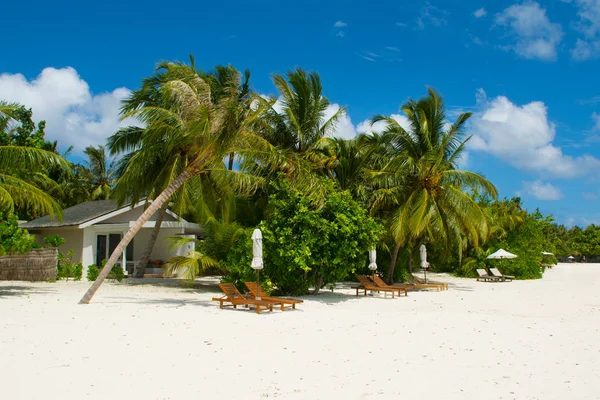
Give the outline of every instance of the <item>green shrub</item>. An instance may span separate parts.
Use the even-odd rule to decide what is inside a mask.
[[[72,258],[74,254],[74,250],[69,250],[66,254],[61,252],[58,253],[57,275],[57,279],[67,279],[72,278],[75,280],[80,280],[82,276],[82,268],[81,264],[73,263]]]
[[[88,281],[95,281],[98,277],[100,272],[98,266],[94,264],[87,266],[87,270],[86,277]]]
[[[305,294],[311,286],[317,290],[352,276],[358,268],[362,268],[367,262],[369,249],[381,238],[383,229],[360,205],[353,200],[348,192],[336,191],[332,183],[327,181],[322,182],[326,194],[322,202],[315,201],[292,187],[286,180],[279,180],[271,185],[272,194],[269,198],[266,219],[259,224],[263,237],[263,254],[265,266],[261,273],[261,284],[269,288],[274,287],[286,294]],[[236,237],[235,244],[221,264],[230,274],[228,280],[256,280],[254,270],[250,267],[252,255],[251,228]]]
[[[120,282],[123,280],[124,276],[124,272],[122,268],[118,265],[114,265],[111,270],[107,278],[110,279],[114,279]]]
[[[66,239],[58,235],[50,235],[52,236],[47,236],[44,238],[44,242],[47,246],[48,247],[58,247],[63,244],[66,243]]]
[[[31,235],[25,230],[18,227],[17,215],[10,213],[8,214],[0,212],[0,256],[3,255],[13,253],[24,253],[33,248],[38,247],[33,236]]]

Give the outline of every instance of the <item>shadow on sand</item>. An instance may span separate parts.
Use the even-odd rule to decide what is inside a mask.
[[[15,296],[27,296],[33,294],[41,294],[56,293],[56,290],[50,288],[34,287],[30,286],[12,285],[7,286],[0,286],[0,298],[4,297]]]

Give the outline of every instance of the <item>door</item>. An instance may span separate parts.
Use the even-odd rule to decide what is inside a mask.
[[[107,236],[105,235],[97,235],[96,257],[96,264],[100,269],[102,266],[102,261],[107,258],[106,254],[107,252]]]

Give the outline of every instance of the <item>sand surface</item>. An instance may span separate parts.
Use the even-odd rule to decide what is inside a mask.
[[[199,281],[194,288],[181,288],[176,281],[146,280],[144,284],[106,283],[87,307],[76,304],[89,285],[85,282],[36,283],[0,281],[0,392],[3,399],[330,399],[394,399],[404,395],[410,398],[471,399],[600,399],[600,264],[562,264],[546,272],[543,280],[506,283],[483,283],[440,275],[435,278],[450,283],[450,290],[443,292],[411,292],[407,298],[355,297],[346,285],[335,292],[307,298],[298,310],[260,314],[242,310],[221,310],[210,299],[216,294],[215,287]]]

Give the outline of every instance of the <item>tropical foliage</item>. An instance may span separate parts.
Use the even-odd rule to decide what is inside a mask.
[[[541,277],[540,265],[555,260],[542,257],[542,251],[555,253],[559,258],[572,255],[580,259],[600,256],[600,227],[568,228],[553,223],[553,218],[525,210],[519,198],[498,200],[496,188],[483,176],[461,168],[461,157],[470,138],[467,131],[468,112],[450,120],[442,96],[430,87],[424,97],[401,104],[402,117],[377,115],[371,121],[382,129],[347,140],[334,136],[345,109],[328,101],[319,74],[298,69],[272,76],[278,96],[268,99],[253,92],[248,71],[241,72],[231,66],[218,66],[203,72],[191,57],[188,63],[160,62],[154,74],[143,79],[140,87],[122,102],[122,118],[135,118],[138,124],[114,131],[105,145],[87,146],[79,163],[65,161],[72,149],[59,155],[57,142],[45,141],[45,121],[34,123],[32,110],[23,105],[0,102],[0,205],[6,232],[19,241],[28,236],[19,233],[14,217],[31,218],[45,214],[60,216],[60,209],[93,199],[114,199],[122,205],[146,201],[146,211],[124,237],[102,268],[88,269],[88,278],[96,281],[81,302],[87,303],[106,277],[117,277],[114,265],[128,242],[153,214],[158,213],[157,223],[135,276],[143,276],[145,261],[150,255],[167,208],[204,227],[203,240],[178,238],[173,246],[195,245],[192,253],[169,260],[165,267],[170,271],[185,270],[189,279],[206,271],[218,272],[225,279],[236,283],[255,277],[250,265],[252,231],[258,227],[263,231],[265,266],[261,276],[265,287],[287,293],[315,292],[364,270],[368,250],[376,245],[380,270],[391,283],[415,271],[419,245],[426,244],[432,269],[472,277],[476,268],[499,264],[485,257],[501,247],[520,256],[499,266],[506,273],[525,279]]]

